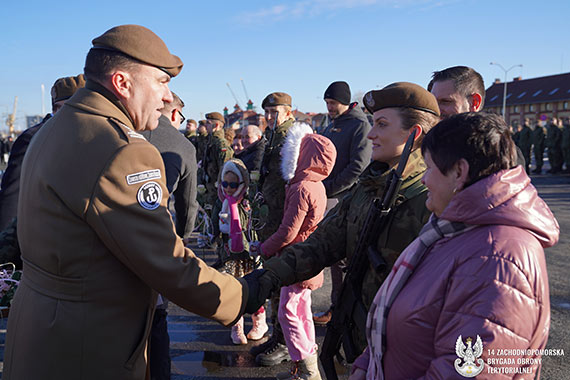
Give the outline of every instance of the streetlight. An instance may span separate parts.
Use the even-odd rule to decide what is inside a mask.
[[[516,67],[523,67],[523,65],[521,64],[514,65],[508,69],[506,71],[503,66],[496,62],[490,62],[490,65],[494,65],[498,66],[504,71],[505,75],[504,87],[503,102],[503,107],[502,111],[503,117],[506,123],[506,107],[507,87],[507,73],[512,69]]]

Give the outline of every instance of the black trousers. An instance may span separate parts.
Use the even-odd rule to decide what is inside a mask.
[[[152,324],[150,340],[150,345],[149,362],[150,366],[151,380],[170,380],[171,376],[171,362],[169,349],[170,341],[167,329],[167,312],[165,308],[156,308]]]

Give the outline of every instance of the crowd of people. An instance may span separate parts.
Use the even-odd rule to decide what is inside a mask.
[[[523,124],[512,129],[514,142],[520,149],[524,156],[526,163],[525,167],[527,174],[530,174],[531,150],[535,160],[535,168],[531,172],[535,174],[541,174],[544,161],[544,152],[547,151],[550,168],[547,173],[552,174],[563,173],[567,174],[570,173],[570,118],[561,118],[553,117],[540,119],[533,124],[529,118],[525,118]]]
[[[258,365],[269,367],[291,360],[290,371],[274,374],[279,379],[322,379],[314,323],[327,323],[330,330],[343,315],[339,335],[327,342],[334,350],[320,353],[326,378],[334,378],[330,362],[342,352],[352,367],[350,380],[473,377],[504,379],[504,375],[483,370],[492,349],[507,349],[523,351],[524,372],[516,378],[540,377],[540,350],[546,345],[550,323],[549,294],[544,249],[557,243],[560,227],[545,202],[540,199],[528,176],[531,146],[540,147],[536,133],[546,142],[552,174],[561,171],[566,156],[565,128],[553,119],[546,134],[541,125],[513,133],[500,116],[482,112],[486,92],[481,75],[470,67],[456,66],[434,72],[427,89],[411,82],[396,82],[364,94],[363,105],[352,101],[348,82],[334,81],[322,93],[331,123],[319,134],[293,116],[291,94],[273,91],[263,99],[264,122],[233,130],[219,111],[208,112],[203,120],[185,120],[183,99],[169,90],[169,81],[180,73],[184,64],[155,33],[139,25],[121,25],[93,39],[82,75],[57,79],[52,89],[53,113],[16,140],[0,192],[0,199],[10,193],[9,207],[0,202],[3,227],[11,228],[11,258],[23,266],[23,277],[12,304],[8,323],[3,375],[4,379],[170,379],[170,362],[166,315],[168,300],[192,312],[230,327],[229,338],[238,346],[272,333],[267,341],[250,349]],[[216,250],[218,260],[209,266],[189,249],[199,208],[207,213],[213,230],[198,243]],[[332,285],[330,310],[321,315],[311,315],[311,291],[322,286],[324,268],[331,267]],[[244,314],[251,314],[253,329],[244,332]],[[539,150],[535,165],[541,171],[543,150]]]

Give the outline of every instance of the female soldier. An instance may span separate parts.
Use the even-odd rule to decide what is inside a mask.
[[[311,236],[303,242],[285,248],[279,257],[268,260],[265,264],[266,271],[254,273],[245,277],[250,289],[248,308],[261,305],[270,290],[281,285],[289,285],[315,276],[323,269],[344,258],[352,258],[368,210],[373,199],[382,196],[390,169],[398,163],[408,137],[412,131],[416,131],[416,138],[403,175],[403,183],[396,203],[389,216],[384,230],[380,231],[375,246],[376,250],[387,263],[386,267],[380,274],[369,269],[362,280],[363,286],[362,303],[368,308],[377,290],[401,251],[416,237],[430,214],[425,206],[426,190],[420,181],[425,167],[419,148],[424,136],[439,120],[439,109],[435,97],[420,86],[410,83],[398,82],[379,90],[371,91],[365,95],[364,102],[369,112],[373,114],[373,126],[368,136],[373,145],[372,162],[365,170],[357,183],[318,226]],[[366,347],[363,324],[350,332],[360,351]],[[343,305],[343,299],[339,299],[339,305]]]

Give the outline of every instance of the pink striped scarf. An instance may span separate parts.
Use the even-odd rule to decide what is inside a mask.
[[[450,238],[461,234],[476,227],[475,225],[467,225],[463,223],[453,222],[439,218],[433,214],[421,230],[419,235],[400,255],[389,274],[376,294],[369,311],[367,321],[366,332],[370,356],[366,379],[384,380],[382,360],[386,342],[386,320],[392,304],[414,270],[425,254],[434,243],[443,238]]]

